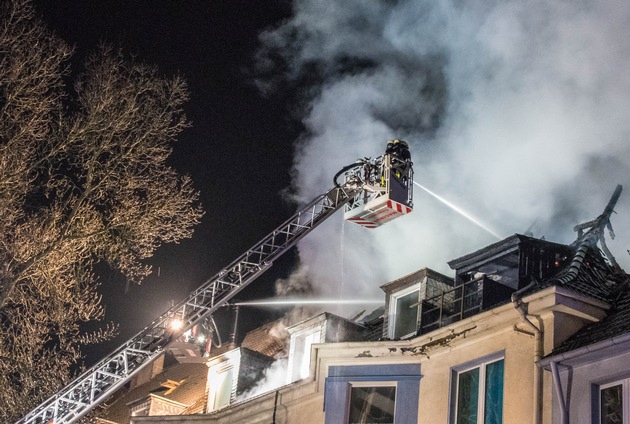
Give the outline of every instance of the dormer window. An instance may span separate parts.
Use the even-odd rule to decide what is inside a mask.
[[[302,334],[298,334],[292,341],[291,349],[292,357],[291,366],[289,367],[290,371],[290,382],[305,378],[309,376],[310,364],[311,346],[316,343],[322,343],[321,331],[317,328],[312,328]]]
[[[386,324],[384,327],[383,338],[398,339],[411,337],[417,335],[424,300],[437,295],[453,288],[453,279],[429,269],[425,268],[381,286],[386,294],[386,304],[385,309],[387,313]]]
[[[239,372],[241,357],[241,353],[240,349],[234,349],[212,360],[208,364],[209,369],[208,376],[208,398],[207,409],[209,412],[223,408],[229,405],[235,396],[237,387],[237,379]]]
[[[389,312],[390,320],[389,338],[394,339],[404,338],[415,334],[417,329],[418,319],[418,309],[420,288],[420,284],[417,284],[391,295]]]
[[[353,322],[329,313],[323,313],[312,318],[287,328],[287,330],[290,335],[290,344],[287,377],[287,384],[305,378],[309,377],[311,362],[311,352],[313,344],[346,341],[353,341],[362,340],[363,336],[364,327]]]

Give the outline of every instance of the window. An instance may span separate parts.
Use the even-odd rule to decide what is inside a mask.
[[[314,328],[310,328],[305,331],[295,334],[291,339],[291,344],[289,356],[289,365],[288,363],[289,372],[287,373],[288,379],[287,383],[290,383],[300,379],[306,378],[309,376],[310,368],[310,363],[311,347],[314,343],[318,343],[322,342],[322,332],[319,326]]]
[[[504,370],[504,358],[494,355],[477,361],[454,368],[452,373],[451,414],[451,424],[501,424],[503,415],[503,392]]]
[[[234,368],[231,368],[216,374],[216,389],[214,392],[214,397],[213,401],[212,410],[216,410],[224,407],[230,404],[233,386],[234,378]]]
[[[208,397],[207,408],[208,412],[223,408],[230,405],[236,393],[237,381],[239,377],[240,371],[241,353],[240,349],[234,349],[212,360],[208,364],[209,368],[208,373]]]
[[[382,423],[394,423],[396,385],[374,386],[371,384],[366,385],[358,383],[350,385],[350,396],[348,424],[369,423],[377,424]]]
[[[388,424],[416,424],[418,419],[419,382],[421,377],[419,364],[381,364],[371,365],[331,366],[325,383],[324,400],[325,424],[357,424],[361,423]]]
[[[417,330],[418,318],[420,285],[418,284],[391,295],[390,302],[390,309],[389,338],[394,339],[403,338],[415,334]]]
[[[624,393],[630,393],[630,378],[608,384],[599,386],[599,410],[600,424],[628,424],[630,421],[630,399],[624,399]]]

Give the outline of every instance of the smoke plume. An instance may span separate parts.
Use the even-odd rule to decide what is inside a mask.
[[[302,117],[306,132],[297,144],[294,166],[296,194],[304,202],[333,186],[331,178],[340,168],[358,158],[383,154],[387,139],[400,138],[410,142],[416,181],[476,216],[498,233],[507,236],[531,229],[535,236],[569,244],[575,239],[573,225],[598,217],[618,183],[626,186],[612,219],[618,238],[607,243],[622,266],[628,269],[630,198],[630,72],[630,3],[617,1],[439,1],[325,1],[295,0],[293,17],[261,35],[260,69],[274,77],[259,81],[262,89],[271,92],[286,83],[302,88]],[[299,243],[300,256],[314,286],[324,294],[345,298],[382,294],[379,285],[425,266],[452,275],[445,262],[493,243],[497,239],[416,188],[413,213],[372,231],[333,218]]]

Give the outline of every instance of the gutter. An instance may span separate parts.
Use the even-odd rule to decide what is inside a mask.
[[[540,369],[550,367],[552,372],[552,377],[557,399],[560,409],[560,414],[561,424],[569,424],[569,411],[567,407],[567,400],[564,394],[558,366],[564,361],[574,359],[588,354],[593,353],[618,345],[630,342],[630,333],[626,333],[619,336],[607,339],[566,352],[544,358],[537,363]]]
[[[624,333],[624,334],[597,342],[589,345],[580,347],[576,349],[551,356],[545,358],[539,361],[538,366],[544,368],[550,366],[552,362],[561,363],[564,361],[576,358],[584,355],[602,350],[606,348],[625,343],[630,342],[630,333]]]
[[[536,364],[541,360],[543,352],[543,333],[542,329],[533,324],[527,315],[527,303],[523,303],[521,295],[528,290],[537,285],[537,281],[533,279],[530,284],[520,289],[512,294],[511,300],[515,308],[519,314],[523,322],[532,329],[535,338],[534,359],[534,385],[533,389],[534,393],[533,412],[533,424],[541,424],[542,406],[542,384],[543,378],[542,374],[543,370]]]

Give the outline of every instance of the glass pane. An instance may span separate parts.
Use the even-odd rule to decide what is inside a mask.
[[[486,377],[485,400],[485,411],[484,420],[485,424],[502,424],[503,398],[503,390],[504,360],[486,364]]]
[[[394,338],[398,338],[416,332],[417,328],[418,312],[418,298],[419,294],[418,290],[396,299],[396,313]]]
[[[620,424],[623,422],[622,399],[622,385],[617,385],[610,387],[601,390],[601,424]]]
[[[456,424],[477,424],[478,404],[479,374],[479,368],[476,368],[459,374],[458,381],[457,406],[457,417]]]
[[[396,387],[392,386],[390,387],[352,387],[351,392],[351,396],[350,411],[348,423],[351,424],[367,423],[380,424],[393,424],[394,420],[395,398]]]
[[[224,372],[217,375],[216,394],[215,393],[214,408],[215,410],[229,405],[230,404],[232,389],[233,387],[234,371],[232,367]]]

